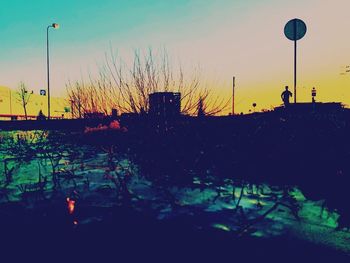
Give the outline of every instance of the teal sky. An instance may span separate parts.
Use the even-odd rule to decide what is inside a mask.
[[[57,88],[61,91],[68,78],[75,78],[88,71],[93,71],[96,63],[103,63],[104,53],[109,51],[111,46],[116,50],[125,52],[122,56],[128,56],[133,49],[145,49],[149,47],[171,49],[176,45],[182,45],[184,40],[191,39],[196,35],[206,35],[216,30],[215,21],[209,21],[213,14],[225,13],[227,6],[240,8],[240,12],[234,12],[237,21],[243,10],[256,1],[238,1],[234,6],[230,0],[213,1],[209,0],[171,0],[167,1],[159,0],[63,0],[57,1],[45,0],[1,0],[0,19],[0,30],[1,44],[0,48],[1,66],[1,72],[10,74],[0,75],[0,85],[7,85],[13,87],[21,80],[33,85],[33,89],[45,84],[45,74],[46,38],[45,31],[47,25],[56,22],[60,24],[60,30],[50,30],[51,61],[53,83],[57,83]],[[176,57],[182,56],[175,51],[168,51]],[[194,66],[201,61],[193,61]]]
[[[15,88],[20,81],[26,82],[30,89],[36,90],[46,87],[46,64],[45,34],[46,26],[54,22],[60,23],[60,30],[50,30],[51,50],[51,67],[53,94],[62,96],[65,90],[64,86],[68,79],[74,80],[97,70],[96,64],[103,64],[104,54],[112,47],[127,59],[133,49],[161,48],[165,47],[174,59],[190,65],[200,65],[205,76],[220,83],[215,88],[229,93],[229,84],[232,75],[236,75],[245,111],[254,99],[260,107],[268,108],[280,99],[268,100],[263,91],[279,91],[286,84],[292,85],[292,43],[283,37],[283,25],[290,19],[296,17],[303,19],[308,24],[308,34],[299,44],[300,50],[300,86],[305,87],[305,100],[308,95],[308,88],[315,85],[329,97],[330,93],[327,88],[332,81],[337,81],[340,87],[331,99],[336,100],[343,98],[350,104],[350,91],[344,89],[349,86],[349,77],[339,78],[340,67],[350,64],[350,38],[348,32],[350,25],[349,14],[350,0],[325,1],[321,0],[183,0],[58,0],[0,0],[0,85]],[[250,94],[254,91],[255,97]]]

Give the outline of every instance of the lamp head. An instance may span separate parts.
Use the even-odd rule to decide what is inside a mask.
[[[59,28],[59,24],[55,23],[53,23],[52,26],[53,28],[58,29]]]

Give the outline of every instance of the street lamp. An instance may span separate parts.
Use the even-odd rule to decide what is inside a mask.
[[[47,26],[47,84],[48,102],[48,119],[50,119],[50,76],[49,59],[49,28],[59,29],[59,24],[55,23],[51,24],[52,25]]]

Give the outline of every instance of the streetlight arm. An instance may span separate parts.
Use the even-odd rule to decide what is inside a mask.
[[[48,104],[48,119],[50,119],[50,77],[49,60],[49,28],[53,26],[52,25],[48,25],[50,26],[47,26],[46,39],[47,44],[46,42],[47,52],[47,86]]]

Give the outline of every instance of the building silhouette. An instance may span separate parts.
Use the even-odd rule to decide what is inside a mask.
[[[156,93],[149,94],[149,114],[154,117],[159,118],[163,118],[167,119],[176,117],[180,115],[181,107],[181,93],[175,92],[154,92]]]

